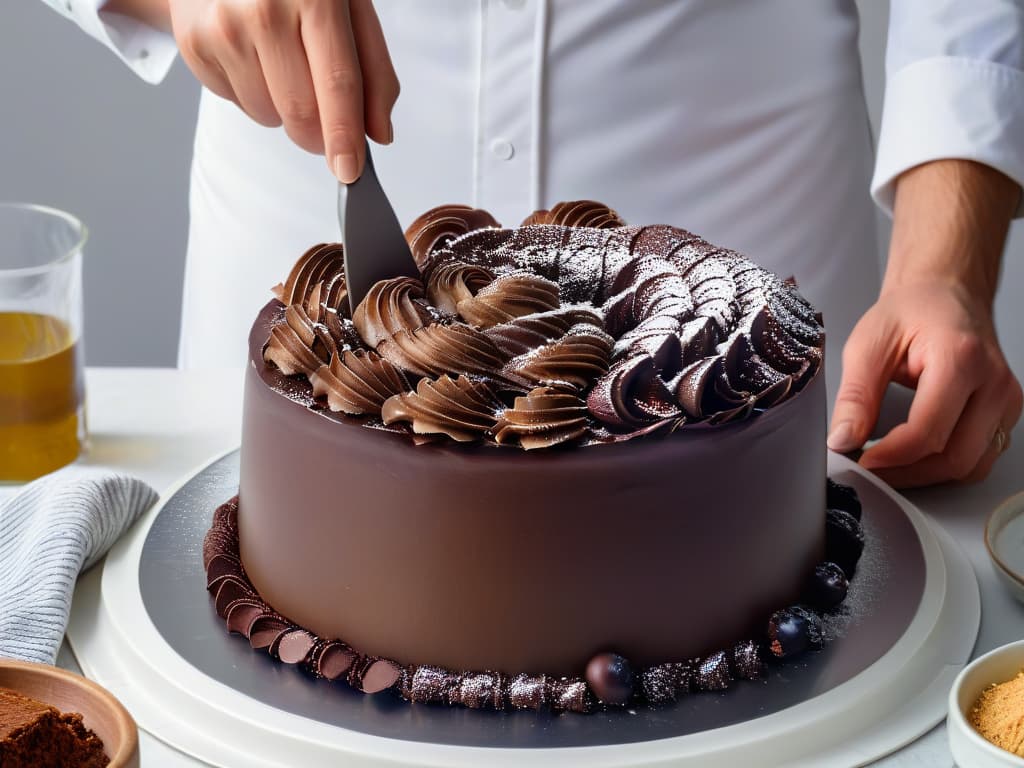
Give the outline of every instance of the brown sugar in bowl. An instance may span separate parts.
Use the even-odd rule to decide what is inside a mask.
[[[0,658],[0,686],[50,705],[65,713],[77,712],[82,715],[84,725],[96,733],[103,743],[106,754],[110,760],[108,768],[139,768],[138,731],[134,720],[125,708],[111,693],[92,681],[63,669],[46,665]]]

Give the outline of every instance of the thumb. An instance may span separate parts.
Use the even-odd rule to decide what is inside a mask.
[[[861,448],[870,436],[878,417],[883,396],[897,364],[897,333],[895,328],[869,311],[855,327],[843,349],[843,372],[833,411],[832,420],[827,442],[829,448],[835,452],[845,453]]]

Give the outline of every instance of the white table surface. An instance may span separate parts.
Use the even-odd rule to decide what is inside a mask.
[[[145,480],[160,492],[214,456],[238,445],[240,437],[242,370],[202,371],[181,371],[166,369],[89,368],[86,374],[90,447],[82,463],[126,470]],[[1008,642],[1024,638],[1024,609],[1000,584],[984,549],[982,534],[985,515],[1006,497],[1024,490],[1024,429],[1019,424],[1012,436],[1011,446],[999,461],[989,479],[977,486],[945,486],[906,493],[909,499],[959,541],[976,571],[982,598],[982,618],[975,656]],[[874,765],[884,768],[939,768],[952,765],[943,724],[912,744]],[[167,746],[147,733],[140,733],[142,768],[190,768],[201,764]],[[57,663],[76,669],[77,665],[66,643]],[[0,487],[0,497],[16,489]]]

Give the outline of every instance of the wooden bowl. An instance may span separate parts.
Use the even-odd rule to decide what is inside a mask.
[[[50,705],[65,713],[78,712],[83,716],[84,725],[95,732],[103,742],[106,754],[110,759],[109,768],[139,768],[138,733],[134,720],[121,703],[109,692],[92,681],[63,669],[46,665],[0,658],[0,687],[12,690]]]

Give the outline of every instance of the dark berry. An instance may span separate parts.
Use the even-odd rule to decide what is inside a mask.
[[[826,558],[840,566],[848,578],[852,578],[858,561],[864,549],[864,536],[860,523],[849,513],[836,509],[828,509],[826,513]]]
[[[790,606],[788,610],[795,615],[803,619],[807,624],[807,634],[809,646],[815,649],[819,649],[824,645],[825,639],[825,627],[824,622],[821,616],[817,611],[802,605]]]
[[[830,509],[840,509],[850,514],[859,521],[862,516],[862,507],[856,490],[851,486],[838,483],[828,477],[826,485],[826,507]]]
[[[844,600],[848,590],[849,582],[842,568],[834,562],[824,562],[816,565],[805,587],[805,600],[816,608],[827,610],[836,606]]]
[[[634,683],[634,673],[627,659],[615,653],[607,652],[595,655],[587,664],[585,678],[595,696],[604,704],[618,706],[626,704],[632,695]]]
[[[768,622],[768,649],[776,658],[785,659],[796,656],[804,652],[810,645],[810,628],[807,619],[789,609],[785,609],[774,612]]]

